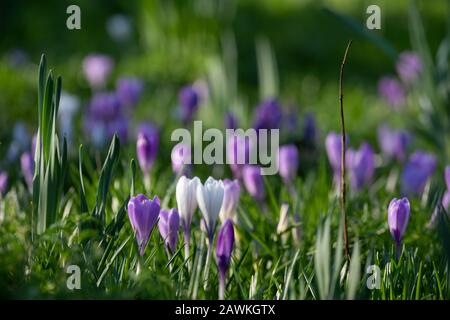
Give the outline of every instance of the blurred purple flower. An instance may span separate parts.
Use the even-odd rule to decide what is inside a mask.
[[[409,133],[405,131],[401,130],[393,130],[385,125],[381,125],[378,129],[377,135],[379,144],[382,152],[387,156],[397,159],[399,161],[405,160],[407,148],[411,141],[411,137]]]
[[[186,125],[192,121],[194,114],[197,110],[200,102],[200,98],[198,93],[193,86],[189,85],[182,87],[180,91],[178,96],[182,122]]]
[[[225,128],[228,129],[237,129],[238,125],[238,121],[234,113],[230,112],[228,112],[225,117]]]
[[[225,222],[225,220],[230,219],[234,221],[236,216],[236,210],[239,202],[240,194],[240,186],[238,180],[232,180],[226,179],[223,181],[224,187],[224,196],[222,205],[219,216],[222,222]]]
[[[292,144],[288,145],[284,145],[279,148],[279,160],[278,158],[279,172],[280,176],[284,179],[285,183],[292,182],[296,176],[299,164],[299,154],[296,146]]]
[[[153,200],[148,199],[145,195],[140,194],[135,197],[131,198],[128,203],[128,214],[131,225],[135,233],[140,255],[143,257],[147,243],[150,237],[151,232],[158,218],[160,211],[160,202],[159,198],[155,196]]]
[[[169,210],[164,209],[160,211],[159,216],[159,220],[158,224],[159,230],[161,236],[165,242],[165,244],[170,250],[173,254],[175,252],[178,238],[178,233],[180,226],[180,218],[178,212],[176,208],[173,208]]]
[[[245,165],[243,168],[243,181],[246,188],[249,194],[254,197],[258,201],[262,201],[265,197],[265,189],[264,180],[261,174],[261,167],[254,165]]]
[[[267,99],[258,105],[255,111],[254,118],[253,126],[256,130],[263,129],[279,129],[282,119],[282,112],[281,107],[279,103],[276,98],[270,98],[272,99]]]
[[[401,189],[403,195],[421,195],[423,192],[426,184],[428,180],[434,172],[436,168],[436,158],[434,155],[426,153],[422,151],[415,151],[409,158],[403,170],[401,177]]]
[[[234,229],[232,221],[228,218],[222,226],[219,232],[216,247],[216,258],[218,267],[219,275],[219,298],[223,299],[225,287],[226,274],[231,261],[231,257],[233,249],[234,243]]]
[[[422,70],[422,64],[419,56],[415,52],[409,51],[405,51],[400,54],[396,65],[396,69],[399,76],[402,81],[407,85],[414,83],[419,77]]]
[[[391,200],[388,209],[388,221],[389,229],[393,238],[396,243],[398,251],[399,252],[400,247],[402,238],[406,230],[410,215],[410,204],[408,198],[397,199],[395,198]]]
[[[402,85],[396,78],[389,76],[383,76],[379,81],[378,86],[378,90],[380,95],[388,104],[397,109],[403,106],[405,102],[405,91]]]
[[[173,168],[174,173],[179,174],[183,173],[189,176],[191,169],[191,147],[188,145],[183,143],[179,143],[173,147],[171,154],[172,170]]]
[[[252,141],[252,139],[248,136],[235,134],[227,140],[227,163],[229,163],[233,174],[236,179],[240,179],[242,175],[242,170],[245,164],[249,164],[253,150],[253,146],[256,142]]]
[[[450,166],[446,166],[445,169],[445,173],[444,173],[446,185],[447,186],[447,190],[450,190]]]
[[[34,169],[34,157],[28,152],[26,152],[21,155],[21,169],[29,190],[32,190],[33,185]]]
[[[3,171],[0,171],[0,195],[5,194],[8,186],[8,176],[7,172]]]
[[[112,70],[114,66],[114,62],[109,56],[102,54],[90,54],[84,58],[83,63],[83,72],[87,80],[92,87],[96,88],[100,88],[104,87],[108,77]]]
[[[137,143],[137,151],[136,151],[139,164],[141,169],[147,176],[156,158],[158,152],[159,146],[159,134],[158,129],[149,123],[146,123],[141,125],[138,132]]]
[[[375,157],[372,147],[367,143],[363,143],[358,150],[347,150],[346,157],[346,165],[349,170],[351,187],[354,191],[358,191],[365,185],[371,182],[374,173],[375,167]]]
[[[312,113],[307,113],[304,118],[303,127],[303,134],[302,136],[304,141],[309,143],[313,145],[315,144],[317,135],[317,126],[314,114]]]
[[[334,173],[339,174],[341,171],[341,166],[342,144],[342,137],[341,135],[334,132],[330,132],[327,136],[325,140],[325,146],[328,158],[331,166],[334,172]]]
[[[121,104],[116,93],[112,92],[101,92],[93,95],[89,105],[89,111],[91,115],[98,119],[102,121],[106,121],[111,120],[116,118],[121,111]]]
[[[129,107],[134,107],[139,101],[143,92],[143,87],[144,89],[143,82],[138,78],[131,77],[129,78],[123,77],[118,79],[116,85],[116,90],[118,98],[122,105]]]

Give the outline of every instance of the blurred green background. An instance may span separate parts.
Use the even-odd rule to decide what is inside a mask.
[[[160,1],[152,0],[130,1],[110,0],[88,1],[49,0],[44,2],[17,0],[2,0],[0,4],[0,29],[2,33],[0,44],[0,141],[8,141],[14,124],[18,120],[24,121],[31,132],[36,129],[37,110],[36,70],[40,55],[45,52],[57,74],[63,75],[63,89],[80,97],[84,106],[92,94],[81,72],[82,59],[89,53],[96,52],[110,54],[114,59],[116,67],[109,82],[112,88],[118,75],[134,75],[142,77],[146,84],[146,92],[135,115],[135,120],[150,119],[163,125],[170,116],[170,108],[176,105],[178,87],[208,75],[213,69],[214,61],[224,61],[226,71],[236,70],[236,84],[246,113],[260,101],[258,86],[258,69],[256,45],[258,39],[267,39],[275,55],[279,82],[279,97],[284,104],[294,104],[302,112],[315,111],[321,131],[338,130],[338,76],[339,66],[347,41],[353,39],[346,75],[346,100],[347,124],[350,135],[362,140],[374,140],[374,131],[379,122],[391,116],[391,110],[378,101],[376,84],[381,75],[394,72],[394,60],[336,14],[345,15],[362,27],[367,19],[366,8],[373,3],[381,7],[382,30],[366,31],[384,39],[398,52],[410,49],[410,35],[408,29],[408,13],[409,1],[350,0],[308,1],[281,0],[277,1],[257,0],[212,1],[208,0]],[[448,1],[441,0],[418,2],[431,51],[435,52],[447,29]],[[131,24],[131,35],[126,41],[115,41],[106,30],[110,18],[118,13],[128,18]],[[81,9],[81,30],[67,30],[66,25],[66,7],[76,3]],[[18,65],[13,61],[18,51],[28,63]],[[0,152],[6,150],[3,142]]]

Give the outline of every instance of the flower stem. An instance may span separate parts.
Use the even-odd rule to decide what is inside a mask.
[[[212,249],[212,239],[210,238],[208,238],[208,244],[206,260],[205,264],[204,283],[204,288],[205,292],[207,290],[209,275],[210,264]]]
[[[185,246],[185,262],[187,263],[188,269],[189,271],[190,269],[190,261],[188,261],[190,255],[190,251],[189,247],[190,243],[190,235],[189,230],[188,230],[184,232]]]
[[[219,300],[224,300],[225,288],[225,274],[222,274],[222,272],[219,272],[219,290],[218,297],[219,295]]]

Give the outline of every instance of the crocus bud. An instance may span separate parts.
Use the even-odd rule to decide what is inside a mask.
[[[124,106],[133,108],[138,103],[143,91],[143,82],[138,78],[134,78],[132,77],[128,78],[124,77],[117,80],[116,89],[117,95],[120,101]]]
[[[286,183],[291,182],[296,177],[299,164],[299,156],[298,151],[296,146],[291,144],[292,145],[285,145],[280,147],[279,152],[279,173]]]
[[[192,121],[194,115],[198,108],[200,100],[197,92],[193,86],[189,86],[182,87],[178,95],[182,122],[186,124]]]
[[[385,76],[381,78],[378,84],[378,91],[381,97],[391,106],[396,109],[400,108],[404,105],[405,101],[405,91],[403,87],[399,81],[395,78],[390,76]]]
[[[190,145],[180,142],[172,148],[171,156],[172,168],[175,174],[179,174],[184,173],[189,175],[191,170],[191,149]]]
[[[27,185],[30,190],[31,190],[33,186],[34,166],[34,157],[28,152],[26,152],[21,155],[21,169]]]
[[[83,72],[87,80],[91,86],[95,88],[99,88],[104,87],[107,79],[112,70],[114,65],[113,60],[109,56],[101,54],[92,54],[85,57],[83,61]]]
[[[422,151],[417,151],[410,156],[408,161],[403,170],[401,177],[401,190],[404,195],[421,195],[423,192],[426,184],[428,180],[434,172],[436,168],[436,159],[434,155],[426,153]]]
[[[5,194],[8,184],[8,174],[4,171],[0,171],[0,195]]]
[[[421,61],[419,57],[415,52],[409,51],[405,51],[400,54],[398,61],[396,64],[396,69],[398,74],[401,79],[406,85],[410,85],[414,83],[419,77],[422,70],[422,65]]]
[[[445,180],[447,188],[447,190],[450,190],[450,166],[446,166],[445,169]]]
[[[222,181],[209,177],[204,184],[198,184],[196,192],[198,206],[201,211],[207,227],[208,238],[211,245],[214,235],[215,228],[218,216],[222,206],[224,194],[224,185]]]
[[[378,142],[383,153],[385,155],[390,158],[394,158],[400,161],[405,160],[407,148],[411,141],[411,137],[409,133],[405,131],[399,130],[396,131],[391,129],[385,125],[379,127],[377,132]]]
[[[332,168],[335,173],[340,173],[341,169],[341,164],[342,144],[342,140],[341,135],[337,134],[334,132],[330,132],[327,136],[325,140],[325,146],[327,154],[330,164]]]
[[[178,238],[178,232],[180,225],[180,218],[178,212],[175,208],[168,210],[164,209],[160,211],[158,224],[159,230],[161,236],[164,240],[166,245],[171,251],[173,254],[175,251]]]
[[[258,105],[255,111],[255,115],[254,119],[253,126],[256,130],[263,129],[279,129],[282,119],[282,112],[281,107],[277,99],[271,98],[272,99],[267,99],[263,101],[260,105]]]
[[[240,186],[238,180],[232,180],[226,179],[223,181],[224,187],[224,196],[222,205],[219,216],[223,224],[224,220],[230,219],[235,222],[236,215],[236,211],[240,196]]]
[[[391,234],[397,246],[397,249],[400,249],[401,240],[406,230],[410,215],[410,204],[407,198],[398,199],[394,198],[390,203],[388,209],[388,223]]]
[[[243,181],[247,191],[252,196],[257,200],[260,201],[264,200],[265,196],[265,191],[264,180],[261,174],[261,167],[254,165],[246,165],[243,169]]]
[[[234,244],[234,229],[232,221],[228,218],[222,226],[219,232],[216,247],[216,258],[218,267],[219,275],[219,298],[223,300],[225,285],[226,275],[229,265],[231,261],[231,257]]]
[[[160,202],[159,198],[155,196],[153,200],[148,199],[145,195],[140,194],[135,197],[131,198],[128,203],[128,214],[131,225],[135,233],[140,255],[143,257],[147,243],[150,237],[151,232],[158,218],[160,211]]]
[[[141,168],[145,175],[149,175],[148,174],[156,158],[158,152],[159,144],[159,134],[157,128],[149,124],[144,124],[139,127],[137,142],[137,156],[139,164]]]
[[[244,136],[236,134],[227,139],[227,161],[230,165],[231,170],[233,174],[236,179],[240,179],[242,176],[242,170],[245,165],[250,163],[251,158],[250,158],[253,151],[253,146],[257,142],[252,140],[249,136]]]
[[[363,143],[360,148],[361,149],[355,151],[351,150],[347,150],[346,164],[350,174],[350,181],[351,187],[354,191],[358,191],[366,184],[370,183],[372,179],[374,173],[375,167],[375,156],[372,148],[367,143]]]

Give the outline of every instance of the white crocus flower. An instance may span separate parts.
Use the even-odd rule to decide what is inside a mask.
[[[203,185],[199,184],[197,187],[197,200],[200,211],[201,210],[207,229],[210,243],[212,243],[213,236],[216,223],[222,204],[224,196],[224,185],[222,180],[216,180],[210,176]]]
[[[179,180],[176,187],[176,199],[179,213],[184,231],[189,233],[189,229],[192,219],[193,215],[197,207],[197,203],[196,194],[197,186],[201,183],[198,177],[194,177],[193,179],[189,179],[182,175]]]

